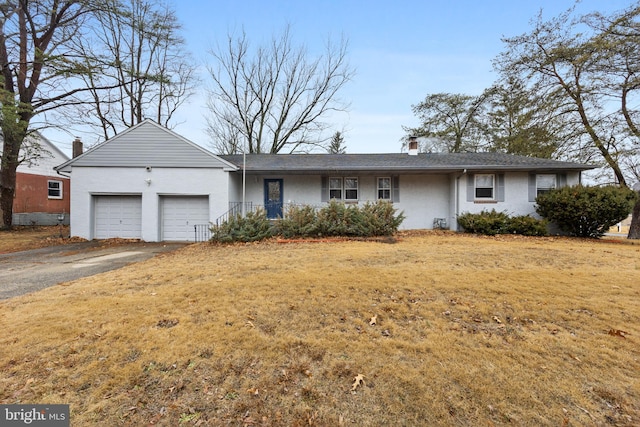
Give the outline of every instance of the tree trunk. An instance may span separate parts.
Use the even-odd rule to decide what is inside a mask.
[[[2,229],[10,230],[12,226],[13,204],[15,192],[16,172],[16,167],[5,163],[0,172],[0,210],[2,213]]]
[[[4,137],[2,159],[2,167],[0,173],[0,211],[2,211],[2,229],[12,229],[13,206],[16,184],[16,171],[19,164],[19,154],[21,145],[25,135],[23,132],[17,132],[19,135],[5,130]]]
[[[627,238],[630,239],[640,239],[640,192],[638,192],[638,198],[634,206],[632,214],[632,219],[631,224]]]

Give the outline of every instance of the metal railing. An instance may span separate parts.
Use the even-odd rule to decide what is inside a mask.
[[[210,231],[211,224],[195,224],[194,227],[194,242],[205,242],[211,239],[211,235],[211,229]]]
[[[242,214],[242,202],[229,202],[230,209],[215,220],[215,225],[218,226],[227,221],[231,218],[236,216]],[[252,212],[255,208],[253,202],[245,202],[245,213]]]

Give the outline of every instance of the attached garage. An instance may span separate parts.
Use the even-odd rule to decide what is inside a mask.
[[[94,237],[97,239],[120,238],[127,238],[140,239],[142,236],[142,200],[141,196],[135,195],[106,195],[102,196],[94,196],[95,230]]]
[[[209,224],[209,196],[162,196],[160,202],[162,236],[162,240],[167,241],[195,241],[195,233],[194,226]]]

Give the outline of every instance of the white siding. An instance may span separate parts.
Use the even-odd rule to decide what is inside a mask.
[[[207,196],[209,200],[209,221],[213,221],[228,210],[229,200],[228,173],[220,169],[160,168],[153,168],[149,173],[144,167],[136,168],[97,168],[73,167],[71,192],[71,235],[91,239],[96,239],[94,221],[95,215],[92,199],[97,196],[106,195],[140,195],[142,216],[141,237],[143,241],[161,241],[160,196]]]
[[[228,167],[235,169],[222,159],[165,128],[158,125],[151,121],[146,121],[134,127],[89,150],[83,155],[73,160],[72,166],[94,167],[160,167],[219,168]]]
[[[398,212],[404,211],[406,218],[400,228],[407,229],[421,229],[432,228],[434,218],[452,218],[449,195],[450,179],[449,175],[403,175],[399,177],[400,187],[400,201],[394,204]],[[246,200],[260,206],[264,204],[264,179],[283,179],[283,198],[285,205],[292,204],[320,206],[324,205],[321,199],[321,175],[261,175],[259,176],[248,176],[246,182]],[[389,174],[365,175],[352,174],[343,176],[358,177],[359,183],[359,204],[377,201],[377,177],[390,176]],[[241,187],[237,182],[241,180],[241,174],[233,174],[232,180]]]

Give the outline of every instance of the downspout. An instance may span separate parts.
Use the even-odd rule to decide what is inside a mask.
[[[242,218],[246,218],[246,150],[243,150],[243,160],[242,181]]]
[[[459,215],[459,184],[460,178],[461,178],[467,174],[467,170],[466,168],[456,177],[455,192],[455,212],[456,232],[458,228],[458,226],[457,219]]]

